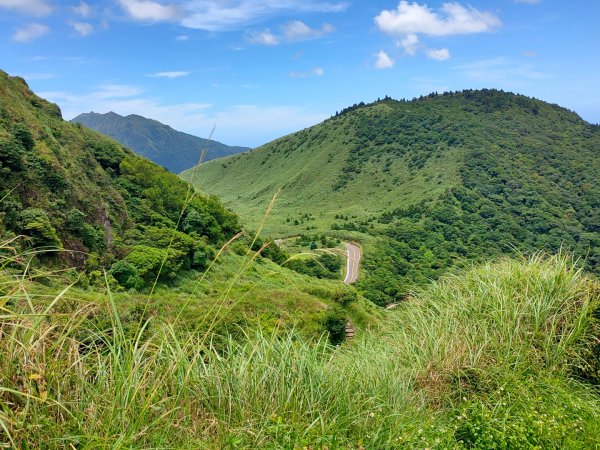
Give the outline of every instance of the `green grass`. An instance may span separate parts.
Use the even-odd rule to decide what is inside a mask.
[[[408,206],[421,200],[439,195],[447,188],[458,183],[457,162],[460,152],[451,150],[445,159],[434,159],[420,171],[410,171],[407,158],[395,159],[386,170],[387,155],[381,153],[365,163],[360,173],[343,189],[336,190],[333,186],[347,164],[347,159],[357,144],[354,116],[349,115],[334,118],[316,126],[282,138],[250,152],[207,162],[199,166],[195,174],[190,170],[183,172],[182,176],[203,191],[216,195],[237,213],[248,226],[256,226],[262,217],[264,206],[277,190],[282,187],[275,207],[265,227],[265,233],[274,236],[286,236],[306,232],[309,226],[321,231],[329,230],[339,214],[361,221],[401,205]],[[389,115],[393,110],[388,104],[379,104],[360,112],[367,117]],[[306,214],[312,215],[310,219],[302,218]]]
[[[330,347],[325,340],[304,340],[292,331],[277,335],[258,331],[214,349],[209,333],[192,333],[182,336],[176,326],[155,317],[149,330],[135,339],[128,338],[111,296],[106,297],[113,311],[108,331],[86,329],[86,308],[63,316],[32,303],[30,309],[16,312],[10,304],[27,295],[26,287],[2,270],[3,305],[0,326],[0,441],[23,448],[57,447],[70,448],[330,448],[350,449],[367,448],[572,448],[591,449],[599,447],[600,400],[596,388],[575,379],[574,369],[583,365],[590,340],[592,309],[598,307],[600,292],[597,282],[574,268],[571,260],[561,256],[517,261],[504,260],[449,277],[418,292],[393,312],[381,329],[362,334],[354,341],[339,348]],[[91,336],[93,344],[81,345],[82,338]],[[64,300],[56,295],[55,309]]]

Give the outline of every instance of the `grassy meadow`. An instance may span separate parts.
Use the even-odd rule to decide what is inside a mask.
[[[600,287],[597,281],[583,274],[567,256],[502,261],[477,267],[428,285],[391,312],[380,327],[359,334],[354,340],[334,348],[323,338],[304,338],[290,329],[276,334],[268,330],[247,331],[243,336],[215,338],[214,328],[182,332],[177,321],[157,315],[127,331],[117,305],[117,296],[106,293],[107,325],[101,329],[87,319],[93,305],[83,301],[76,308],[63,306],[79,294],[65,289],[42,301],[29,293],[27,282],[5,268],[1,271],[0,378],[0,442],[19,448],[267,448],[271,449],[520,448],[598,448],[600,412],[598,350],[598,314]]]

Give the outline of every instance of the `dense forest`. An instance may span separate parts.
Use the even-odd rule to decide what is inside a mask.
[[[450,267],[514,252],[530,254],[540,251],[554,253],[564,250],[576,256],[589,271],[600,274],[600,188],[595,180],[600,179],[600,127],[587,124],[569,111],[534,100],[493,91],[467,91],[456,95],[468,99],[468,110],[474,126],[468,133],[465,127],[461,137],[448,133],[440,135],[447,145],[453,145],[462,138],[465,151],[464,160],[459,170],[461,185],[447,190],[439,199],[385,212],[378,218],[378,222],[387,225],[378,240],[378,252],[367,257],[367,275],[360,283],[370,298],[381,304],[401,299],[411,285],[424,283],[438,276]],[[411,147],[416,167],[432,156],[425,150]],[[485,124],[476,116],[496,115],[498,122]],[[491,146],[482,138],[487,135],[499,136],[498,140]],[[437,95],[416,101],[420,103],[436,102]],[[435,139],[437,133],[422,129]],[[444,149],[436,142],[438,153]]]

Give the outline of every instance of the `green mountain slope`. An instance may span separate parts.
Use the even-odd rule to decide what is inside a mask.
[[[274,235],[296,234],[310,225],[328,229],[334,223],[336,214],[364,219],[400,205],[414,204],[422,199],[438,196],[448,187],[458,184],[458,160],[464,151],[461,147],[448,145],[444,140],[447,135],[436,137],[436,146],[440,146],[439,155],[429,159],[425,166],[416,166],[422,154],[420,136],[401,135],[381,122],[391,120],[393,125],[406,126],[411,133],[414,126],[418,133],[428,133],[428,123],[421,124],[421,114],[427,121],[428,113],[423,109],[400,108],[393,102],[385,101],[332,118],[316,126],[282,138],[250,152],[202,164],[196,169],[184,172],[183,176],[204,191],[216,193],[248,222],[258,223],[270,198],[278,189],[282,188],[272,217],[267,224],[267,230]],[[302,220],[305,213],[311,213],[314,217],[307,221]],[[382,142],[372,139],[371,133],[381,135]],[[295,220],[302,223],[294,225]]]
[[[164,169],[136,155],[116,142],[79,125],[63,121],[58,107],[34,95],[23,79],[0,73],[0,235],[4,239],[17,235],[28,236],[23,245],[35,248],[62,248],[69,251],[45,254],[46,262],[67,263],[91,270],[112,265],[111,274],[125,287],[139,287],[154,279],[163,263],[163,277],[173,277],[182,269],[193,267],[202,269],[218,246],[239,230],[238,218],[223,207],[216,198],[201,196],[190,198],[188,184]],[[177,231],[168,254],[166,248],[171,239],[173,228]],[[186,202],[185,214],[180,215]]]
[[[188,169],[196,165],[203,150],[207,147],[206,160],[210,160],[238,153],[248,151],[249,147],[229,146],[216,141],[200,138],[174,129],[157,121],[137,115],[122,116],[113,112],[102,114],[92,112],[81,114],[72,120],[71,122],[80,123],[112,138],[139,154],[149,159],[175,173]]]
[[[310,233],[314,230],[356,230],[368,235],[364,266],[366,271],[360,282],[363,291],[380,304],[401,299],[413,283],[423,283],[464,260],[481,259],[518,250],[526,252],[541,250],[557,251],[562,247],[586,259],[588,270],[600,271],[600,144],[600,128],[584,121],[566,109],[527,97],[491,90],[428,96],[408,102],[387,99],[368,105],[357,105],[316,126],[273,142],[248,153],[206,163],[182,175],[204,191],[217,194],[246,220],[258,222],[262,210],[277,189],[283,188],[267,229],[274,234]]]

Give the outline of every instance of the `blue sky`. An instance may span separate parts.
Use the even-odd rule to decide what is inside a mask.
[[[600,2],[589,0],[418,1],[298,0],[0,0],[0,68],[12,75],[22,75],[36,93],[59,104],[66,120],[88,111],[144,115],[198,136],[207,136],[216,122],[214,139],[233,145],[257,146],[285,134],[313,125],[353,103],[373,101],[379,97],[410,98],[434,91],[489,87],[523,93],[570,108],[592,123],[600,123]]]

